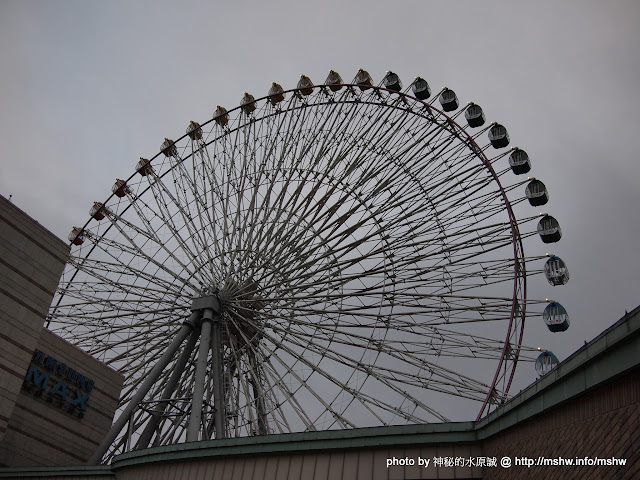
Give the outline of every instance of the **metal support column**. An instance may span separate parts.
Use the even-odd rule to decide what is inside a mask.
[[[183,373],[187,362],[190,358],[200,333],[199,331],[193,330],[179,357],[163,392],[160,400],[170,400]],[[136,449],[143,449],[147,448],[162,419],[163,415],[169,403],[165,403],[163,406],[159,406],[157,411],[153,412],[141,436],[136,445]]]
[[[191,333],[194,327],[195,321],[200,314],[197,312],[192,312],[190,318],[186,320],[167,349],[149,373],[147,377],[138,390],[130,400],[118,419],[112,426],[110,430],[104,438],[88,461],[87,465],[96,465],[100,463],[104,455],[122,429],[127,423],[133,411],[144,398],[153,385],[157,380],[171,360],[173,356],[187,336]]]
[[[205,378],[207,370],[207,363],[211,337],[211,332],[213,313],[212,309],[206,308],[203,312],[199,347],[198,356],[195,373],[191,412],[186,437],[186,442],[193,442],[198,440],[202,422],[202,413],[205,382]]]
[[[215,412],[214,415],[215,435],[215,439],[226,438],[225,419],[224,369],[223,360],[222,329],[221,315],[214,315],[213,320],[211,342],[212,355],[213,385],[213,392]]]
[[[250,350],[248,357],[250,367],[253,373],[250,373],[250,382],[252,386],[254,398],[254,408],[255,406],[258,425],[258,435],[267,435],[268,431],[268,426],[266,418],[266,411],[264,399],[264,392],[260,380],[260,374],[258,364],[256,360],[255,351]]]

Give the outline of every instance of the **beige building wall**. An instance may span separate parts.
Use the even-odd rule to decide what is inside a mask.
[[[455,478],[460,479],[482,479],[482,468],[462,465],[449,468],[437,468],[432,464],[433,456],[475,458],[482,455],[481,444],[454,444],[405,446],[379,446],[362,449],[343,449],[312,451],[289,452],[278,454],[258,454],[239,457],[233,456],[214,456],[186,461],[174,461],[136,466],[116,470],[116,480],[173,480],[177,479],[220,480],[334,480],[344,479],[355,480],[410,480]],[[387,467],[387,460],[395,457],[401,459],[407,458],[416,460],[415,465],[407,466],[398,465]],[[418,465],[417,461],[418,457],[431,460],[428,467]]]
[[[85,463],[111,425],[123,381],[122,376],[43,327],[44,322],[69,253],[69,246],[32,219],[6,199],[0,196],[0,466],[75,465]]]
[[[16,399],[19,392],[28,366],[39,339],[42,326],[61,275],[69,253],[69,246],[52,234],[6,199],[0,195],[0,443],[6,433],[9,420],[12,416]]]
[[[86,462],[110,428],[124,379],[122,375],[107,367],[76,347],[43,328],[36,350],[56,361],[53,370],[37,360],[42,357],[34,356],[30,364],[34,372],[30,376],[27,369],[24,375],[24,383],[15,403],[15,407],[4,438],[0,446],[0,463],[13,466],[58,465],[80,465]],[[60,364],[66,365],[66,371],[73,370],[84,377],[84,387],[60,374]],[[45,386],[39,378],[44,375],[48,375]],[[60,381],[65,385],[53,393]],[[93,382],[89,391],[88,380]],[[64,392],[66,400],[62,398]]]

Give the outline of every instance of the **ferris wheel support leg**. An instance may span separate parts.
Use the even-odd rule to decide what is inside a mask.
[[[167,349],[156,364],[149,373],[146,379],[131,399],[128,404],[88,461],[87,465],[98,465],[107,451],[109,447],[127,423],[134,410],[143,399],[169,363],[173,356],[187,336],[193,331],[198,312],[193,312],[189,319],[185,321],[181,328]]]
[[[223,378],[224,372],[223,367],[222,344],[221,320],[219,315],[215,315],[213,319],[211,343],[212,355],[213,363],[212,367],[213,371],[213,388],[215,412],[214,420],[215,430],[215,439],[226,438],[225,421],[224,391]]]
[[[169,400],[174,393],[177,384],[184,371],[185,366],[191,355],[199,335],[199,331],[193,330],[183,350],[182,351],[169,380],[162,394],[161,400]],[[149,421],[136,445],[135,449],[143,449],[147,448],[155,431],[158,427],[165,411],[169,403],[165,403],[162,407],[158,407],[158,410],[153,412]]]
[[[259,386],[259,382],[256,380],[259,378],[258,363],[256,360],[255,352],[252,350],[249,354],[249,361],[251,369],[255,371],[255,378],[250,379],[254,394],[254,401],[257,414],[258,426],[258,431],[259,435],[268,435],[268,426],[266,416],[266,410],[264,400],[264,393]]]
[[[201,427],[205,377],[207,370],[207,362],[211,338],[211,331],[214,311],[208,308],[203,311],[198,356],[196,366],[193,393],[192,396],[192,405],[186,437],[186,442],[192,442],[197,441]]]

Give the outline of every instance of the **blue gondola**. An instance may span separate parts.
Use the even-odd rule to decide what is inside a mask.
[[[558,358],[551,352],[547,351],[541,353],[536,360],[535,365],[535,369],[538,374],[542,376],[548,373],[556,367],[559,362]]]
[[[548,328],[552,332],[559,332],[566,331],[569,327],[569,317],[565,308],[560,303],[552,302],[548,304],[543,313],[543,318]]]

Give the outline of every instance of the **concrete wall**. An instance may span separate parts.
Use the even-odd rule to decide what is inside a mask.
[[[34,475],[46,475],[47,480],[115,480],[115,474],[107,467],[99,466],[93,467],[39,467],[27,469],[13,469],[14,473],[10,476],[5,476],[1,474],[3,478],[19,479],[30,478],[34,478]]]
[[[69,246],[55,236],[15,206],[4,197],[0,196],[0,373],[0,443],[6,433],[9,421],[28,366],[39,339],[44,319],[46,315],[69,253]]]
[[[444,469],[439,469],[431,465],[428,469],[418,465],[408,466],[394,466],[387,468],[386,463],[388,458],[432,458],[436,455],[447,456],[476,457],[482,453],[479,445],[446,445],[404,446],[380,448],[323,450],[282,454],[259,454],[240,457],[213,456],[206,458],[195,458],[188,461],[161,462],[115,470],[117,480],[163,480],[186,479],[227,480],[338,480],[342,479],[357,480],[384,480],[461,478],[466,479],[481,478],[481,468],[461,466]]]
[[[86,461],[111,425],[124,377],[42,327],[69,253],[70,247],[4,198],[0,198],[0,466],[77,465]],[[77,374],[93,381],[92,385],[78,378]]]
[[[498,435],[488,438],[484,443],[485,454],[501,457],[506,455],[512,458],[526,456],[537,461],[539,457],[554,459],[598,458],[603,459],[622,458],[627,460],[628,465],[622,466],[549,466],[513,467],[521,475],[525,469],[527,479],[545,479],[579,478],[584,480],[614,478],[640,479],[640,372],[636,371],[621,377],[568,403],[563,404],[552,410],[526,421],[519,423]],[[512,479],[514,472],[507,469],[486,470],[483,479]]]
[[[17,466],[44,465],[78,465],[86,462],[110,428],[124,378],[120,374],[105,366],[84,352],[43,328],[37,350],[56,361],[56,367],[47,368],[44,361],[35,356],[30,365],[38,375],[48,375],[47,384],[34,385],[34,376],[26,378],[15,403],[15,407],[5,437],[0,445],[0,463]],[[60,373],[61,364],[85,377],[84,388]],[[65,386],[58,388],[57,393],[52,393],[60,381]],[[86,389],[90,379],[93,383],[90,390]]]

